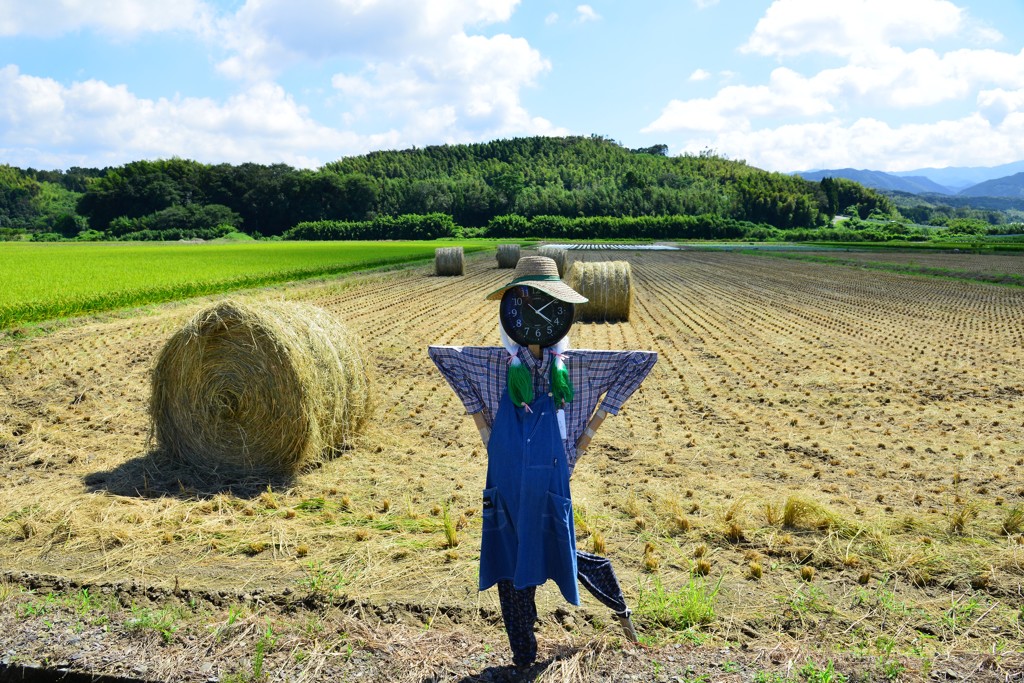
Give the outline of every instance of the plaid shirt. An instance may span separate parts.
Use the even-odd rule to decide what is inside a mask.
[[[641,384],[657,361],[657,353],[646,351],[569,350],[562,356],[575,391],[573,401],[565,406],[566,437],[564,442],[570,473],[577,462],[576,443],[584,431],[597,406],[614,416]],[[463,403],[469,415],[482,411],[487,424],[492,425],[506,386],[509,356],[503,347],[429,346],[428,354]],[[518,357],[532,372],[535,396],[549,392],[550,370],[553,357],[546,348],[541,359],[535,359],[526,347],[519,349]]]

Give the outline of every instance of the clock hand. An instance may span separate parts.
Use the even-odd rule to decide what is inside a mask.
[[[554,303],[554,300],[550,300],[539,309],[534,309],[538,314],[553,303]]]
[[[548,322],[551,322],[550,318],[549,318],[540,312],[549,304],[547,304],[540,309],[534,308],[530,303],[530,308],[538,315]]]

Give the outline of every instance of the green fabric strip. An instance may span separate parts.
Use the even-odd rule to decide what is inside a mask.
[[[553,275],[547,276],[524,276],[513,280],[506,285],[506,287],[510,287],[516,284],[532,281],[559,281],[560,277]]]

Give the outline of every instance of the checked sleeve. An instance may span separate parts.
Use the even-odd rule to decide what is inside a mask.
[[[617,415],[622,406],[638,388],[650,372],[657,361],[657,353],[648,351],[590,351],[586,371],[589,380],[599,394],[605,394],[599,407],[612,415]]]

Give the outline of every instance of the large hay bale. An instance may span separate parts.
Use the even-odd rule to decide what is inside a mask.
[[[515,268],[520,258],[520,246],[517,244],[498,244],[496,256],[499,269],[506,268]]]
[[[568,250],[555,247],[540,247],[538,250],[538,255],[551,258],[555,261],[558,269],[559,277],[564,278],[567,271],[569,270],[570,262]]]
[[[200,469],[289,474],[332,456],[351,443],[353,437],[363,431],[373,410],[367,368],[356,336],[321,309],[306,305],[283,302],[248,304],[229,300],[200,311],[165,344],[153,372],[150,414],[158,446],[175,460]]]
[[[439,276],[460,276],[464,274],[464,255],[462,247],[435,248],[435,274]]]
[[[572,264],[567,281],[570,287],[589,299],[588,303],[576,305],[576,320],[583,322],[616,322],[629,320],[633,296],[633,284],[630,263],[625,261],[586,262],[578,261]]]

